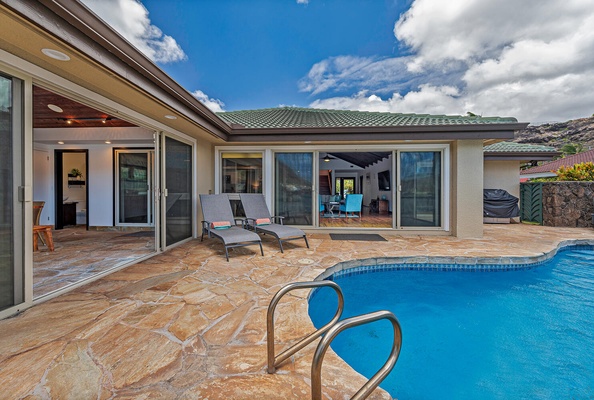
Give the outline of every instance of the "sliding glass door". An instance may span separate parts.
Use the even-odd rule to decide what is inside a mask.
[[[20,162],[23,158],[22,143],[22,81],[0,74],[0,180],[2,184],[0,188],[0,311],[4,310],[24,302],[23,263],[23,218],[25,199],[18,196],[19,186],[23,186]],[[33,206],[29,201],[28,206]]]
[[[193,147],[190,145],[167,136],[165,136],[162,154],[164,158],[164,181],[163,183],[164,191],[163,208],[164,220],[165,248],[186,239],[191,238],[193,233],[192,228],[192,206],[193,196],[192,173]]]
[[[284,223],[290,225],[312,225],[313,205],[313,153],[286,153],[280,152],[275,154],[275,214],[281,216],[285,217]]]
[[[442,153],[438,151],[422,151],[414,152],[400,152],[400,227],[442,227]]]
[[[153,158],[154,152],[151,150],[116,150],[116,204],[116,226],[154,226],[153,207],[154,201],[152,192],[153,180]]]

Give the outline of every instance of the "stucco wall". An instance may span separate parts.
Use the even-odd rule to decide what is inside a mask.
[[[519,193],[520,187],[519,183],[520,177],[520,161],[484,161],[484,177],[483,188],[488,189],[504,189],[512,195],[519,198]]]
[[[483,166],[484,162],[483,153],[483,140],[462,140],[456,142],[452,148],[452,230],[454,235],[460,238],[478,238],[483,236]]]
[[[557,227],[592,227],[592,219],[591,214],[594,213],[594,182],[545,182],[543,185],[543,191],[542,195],[543,203],[543,225]]]
[[[198,194],[207,194],[215,192],[214,183],[215,176],[214,167],[215,150],[213,145],[205,142],[199,141],[196,146],[196,177],[195,181]],[[198,223],[203,220],[199,201],[197,196],[195,209]],[[196,232],[200,233],[200,229],[198,226]]]

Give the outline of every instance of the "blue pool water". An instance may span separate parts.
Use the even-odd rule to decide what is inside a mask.
[[[348,276],[348,269],[332,277],[343,289],[345,300],[343,318],[383,309],[391,310],[400,321],[403,333],[402,350],[396,367],[380,386],[397,399],[594,399],[594,250],[569,249],[560,252],[550,261],[534,268],[511,271],[487,272],[413,270],[378,271]],[[363,375],[371,377],[387,359],[393,338],[389,321],[378,321],[345,331],[336,338],[331,346],[337,354]],[[336,296],[332,289],[322,288],[311,295],[309,309],[310,317],[318,328],[331,319],[336,309]]]

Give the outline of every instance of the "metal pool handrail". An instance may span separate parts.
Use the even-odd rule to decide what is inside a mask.
[[[349,318],[336,323],[321,340],[314,354],[311,370],[312,396],[313,400],[322,400],[321,373],[321,369],[324,356],[333,339],[342,331],[352,327],[383,319],[388,319],[392,324],[394,331],[394,340],[390,356],[386,362],[376,373],[351,399],[364,399],[378,386],[394,367],[399,356],[402,342],[402,334],[400,325],[397,319],[393,313],[386,310],[382,310]]]
[[[342,314],[344,306],[344,297],[341,289],[334,281],[313,281],[309,282],[303,282],[291,283],[281,288],[274,296],[269,305],[267,315],[267,354],[268,363],[267,372],[272,375],[280,363],[315,340],[333,327],[340,318]],[[335,315],[330,322],[307,336],[277,356],[275,358],[274,341],[274,312],[278,303],[283,296],[290,291],[298,289],[322,287],[327,286],[332,288],[336,291],[338,298],[338,307]]]

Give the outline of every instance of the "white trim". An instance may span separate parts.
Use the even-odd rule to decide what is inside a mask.
[[[443,157],[442,173],[443,185],[443,208],[442,212],[443,218],[443,230],[449,232],[450,232],[451,221],[450,218],[451,186],[451,166],[450,162],[451,158],[450,146],[448,145],[442,153]]]
[[[18,94],[19,98],[13,92],[13,101],[19,101],[23,107],[14,111],[20,113],[12,118],[22,121],[22,125],[12,130],[13,140],[13,145],[16,144],[18,153],[13,153],[13,202],[15,216],[14,221],[14,240],[12,244],[14,251],[14,262],[12,266],[14,272],[23,278],[14,280],[13,284],[20,285],[20,289],[15,288],[15,292],[21,289],[21,302],[5,309],[0,312],[0,320],[32,306],[33,296],[33,235],[26,232],[33,232],[32,194],[33,172],[32,165],[33,161],[32,94],[32,79],[22,72],[0,62],[0,72],[11,78],[15,78],[21,81],[21,90]],[[23,201],[19,201],[19,187],[22,187]]]

